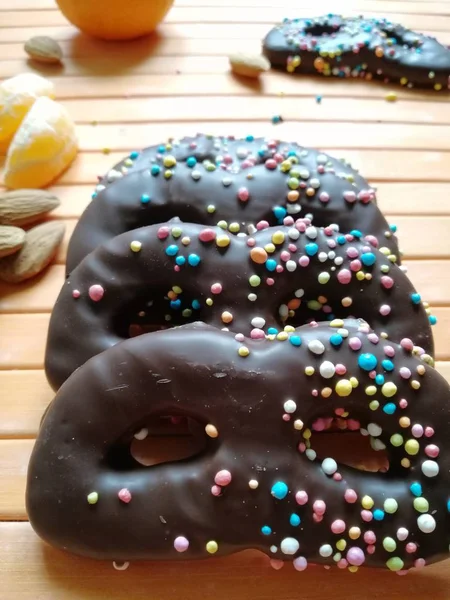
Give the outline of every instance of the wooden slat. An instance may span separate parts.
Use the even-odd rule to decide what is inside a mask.
[[[364,569],[351,576],[346,572],[335,569],[327,571],[320,567],[312,567],[300,574],[288,564],[279,572],[269,568],[267,557],[256,551],[247,551],[230,557],[190,562],[183,562],[133,563],[126,572],[115,571],[110,563],[80,558],[51,548],[40,541],[28,523],[0,523],[0,572],[4,589],[8,590],[10,599],[70,600],[106,598],[113,600],[128,598],[135,600],[146,600],[150,588],[153,600],[183,600],[196,597],[199,591],[216,600],[229,600],[231,588],[233,596],[240,599],[255,598],[262,600],[297,598],[300,588],[302,596],[311,600],[320,600],[324,598],[370,600],[380,597],[381,590],[388,590],[388,600],[422,600],[427,597],[436,600],[448,600],[448,577],[449,561],[431,566],[422,571],[410,573],[405,579],[390,572]]]
[[[227,7],[184,7],[175,5],[170,11],[165,19],[167,23],[185,24],[210,23],[214,24],[229,23],[265,23],[269,25],[273,25],[285,17],[311,17],[311,8],[298,8],[292,5],[281,12],[279,8],[273,6],[260,8],[256,11],[252,8],[238,6],[231,10]],[[58,27],[68,22],[59,10],[38,11],[40,10],[18,11],[11,10],[4,13],[0,22],[0,28],[11,28],[29,26],[33,28],[48,26]],[[402,23],[406,27],[419,30],[431,28],[446,31],[450,30],[450,16],[439,16],[439,18],[429,14],[406,14],[395,12],[389,12],[389,21]],[[364,10],[364,16],[382,18],[386,15],[374,3],[373,10]],[[361,9],[353,10],[349,8],[345,11],[347,15],[357,15],[361,13]],[[320,7],[322,12],[327,12],[325,8]],[[329,4],[330,9],[335,4]]]
[[[0,330],[2,334],[0,341],[0,369],[38,369],[43,368],[43,361],[48,324],[50,315],[45,313],[37,314],[0,314]],[[432,311],[437,316],[439,325],[434,328],[436,355],[437,360],[450,360],[450,351],[447,334],[450,329],[450,307],[438,307]],[[30,332],[34,333],[30,337]]]

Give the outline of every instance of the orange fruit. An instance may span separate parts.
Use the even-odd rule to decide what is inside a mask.
[[[10,188],[38,188],[46,186],[59,176],[70,164],[74,159],[77,153],[77,142],[74,124],[65,108],[61,105],[46,97],[41,97],[34,104],[22,122],[9,147],[6,159],[4,178],[5,185]]]
[[[136,38],[151,33],[163,19],[175,0],[56,0],[61,11],[68,20],[82,31],[95,37],[110,40],[123,40]]]
[[[0,155],[6,154],[9,145],[13,137],[25,116],[38,97],[45,96],[54,97],[54,85],[48,80],[35,74],[29,73],[24,73],[3,81],[0,85]]]

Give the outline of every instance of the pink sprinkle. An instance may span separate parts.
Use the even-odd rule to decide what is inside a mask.
[[[346,284],[350,283],[351,279],[351,272],[347,269],[343,269],[338,272],[337,277],[338,281],[342,284]]]
[[[406,409],[408,405],[408,403],[406,399],[401,399],[399,403],[399,407],[402,409]]]
[[[379,337],[374,333],[369,333],[367,337],[370,342],[376,345],[379,341]]]
[[[337,247],[337,242],[335,240],[331,239],[330,239],[326,241],[329,248],[333,249]]]
[[[211,488],[211,492],[213,496],[217,496],[216,497],[221,495],[222,491],[221,487],[216,485],[213,485]]]
[[[373,247],[377,248],[378,246],[378,241],[376,237],[372,235],[368,235],[365,237],[365,241],[366,241]]]
[[[310,261],[309,257],[307,256],[303,256],[298,260],[298,264],[303,267],[307,267],[309,265]]]
[[[346,253],[349,258],[354,259],[358,257],[359,256],[359,252],[355,247],[351,246],[347,248]]]
[[[395,356],[395,349],[391,346],[386,346],[384,350],[384,351],[386,355],[387,356],[391,358]]]
[[[357,337],[353,337],[349,339],[349,345],[352,350],[356,351],[360,350],[360,349],[362,345],[361,339]]]
[[[95,302],[96,302],[100,301],[103,297],[104,293],[104,289],[101,285],[97,284],[91,285],[88,291],[89,297]]]
[[[256,227],[258,231],[261,230],[268,228],[270,226],[268,222],[264,220],[260,220],[256,225]]]
[[[337,567],[340,569],[346,569],[348,565],[348,564],[347,560],[342,558],[337,563]]]
[[[132,497],[131,493],[127,488],[123,488],[118,492],[118,496],[121,501],[127,504],[131,501]]]
[[[243,187],[241,187],[238,191],[238,199],[243,202],[244,202],[248,201],[249,197],[249,192],[247,188]]]
[[[304,233],[306,230],[306,226],[307,226],[304,220],[299,219],[298,221],[297,219],[295,226],[297,230],[301,233]]]
[[[254,247],[256,243],[256,241],[255,239],[250,237],[250,238],[247,239],[247,246],[252,247]]]
[[[362,266],[362,264],[360,260],[356,259],[351,261],[350,266],[351,271],[356,272],[360,270]]]
[[[277,559],[270,559],[270,565],[273,569],[278,570],[280,570],[284,565],[284,561]]]
[[[316,514],[321,515],[325,514],[326,510],[326,505],[324,501],[320,500],[316,500],[313,504],[313,510]]]
[[[266,279],[266,283],[269,287],[270,286],[274,285],[275,281],[273,278],[268,278]]]
[[[342,476],[339,472],[335,472],[332,477],[334,481],[338,481],[336,482],[342,481]]]
[[[329,202],[330,198],[329,194],[325,192],[321,192],[320,196],[319,194],[319,199],[322,203],[326,203]]]
[[[174,271],[177,272],[179,272],[181,269],[179,265],[175,265],[174,267]]]
[[[344,199],[349,203],[354,203],[356,200],[356,196],[355,192],[351,191],[345,191],[343,195]]]
[[[382,316],[386,316],[390,314],[391,310],[391,306],[385,304],[380,307],[379,311]]]
[[[347,424],[347,428],[351,431],[355,431],[360,429],[361,425],[359,421],[354,419],[348,419]]]
[[[277,265],[276,268],[276,272],[278,273],[282,273],[284,271],[284,267],[281,265]]]
[[[319,394],[317,389],[313,389],[312,392],[311,391],[313,397],[318,397]]]
[[[420,569],[421,569],[425,566],[426,562],[425,559],[421,558],[417,559],[416,559],[414,563],[414,567],[419,570]]]
[[[360,566],[364,563],[365,559],[365,557],[364,553],[361,548],[357,547],[351,547],[348,551],[346,555],[346,558],[349,564],[355,566]]]
[[[231,473],[227,470],[221,470],[215,475],[214,482],[218,485],[222,486],[226,486],[229,485],[232,479]]]
[[[365,543],[372,545],[375,544],[376,540],[376,535],[373,531],[369,530],[364,533],[364,539]]]
[[[355,491],[352,489],[347,489],[345,492],[344,497],[347,503],[348,503],[352,504],[356,502],[358,497],[356,491]]]
[[[371,201],[372,197],[372,194],[370,190],[361,190],[358,194],[358,200],[362,201],[361,202],[366,204]]]
[[[417,550],[417,546],[415,543],[411,542],[407,544],[405,548],[407,553],[415,553]]]
[[[272,159],[267,159],[265,162],[265,167],[270,170],[273,170],[277,168],[277,164],[276,160]]]
[[[413,341],[408,338],[403,338],[400,342],[401,347],[407,351],[412,351],[414,346]]]
[[[394,280],[391,277],[387,276],[382,276],[381,279],[381,284],[384,288],[389,289],[391,289],[392,288],[394,284]]]
[[[320,523],[323,519],[323,515],[320,515],[316,513],[313,513],[313,521],[316,523]]]
[[[286,216],[283,220],[283,225],[286,226],[291,226],[294,224],[294,220],[292,216]]]
[[[407,538],[409,534],[408,530],[405,528],[399,528],[397,531],[397,538],[401,541],[405,541]]]
[[[163,226],[159,228],[157,234],[158,239],[162,240],[166,239],[169,235],[170,231],[169,227],[165,226]]]
[[[422,425],[418,424],[414,424],[411,430],[412,434],[415,438],[420,438],[423,436],[424,432]]]
[[[426,427],[425,430],[425,437],[427,437],[428,438],[433,436],[435,432],[433,428],[431,427]]]
[[[220,294],[222,291],[222,286],[220,283],[216,283],[211,286],[211,293],[214,294]]]
[[[291,416],[289,414],[285,413],[284,415],[283,413],[282,419],[286,422],[290,421],[291,420]]]
[[[298,491],[295,496],[295,501],[296,499],[297,504],[301,505],[305,505],[308,501],[308,496],[307,492],[302,490],[303,491]]]
[[[216,233],[213,229],[207,228],[200,232],[199,237],[200,241],[205,242],[210,242],[216,239]]]
[[[288,248],[289,252],[294,253],[298,250],[297,246],[295,244],[291,243],[288,246]]]
[[[400,376],[404,379],[409,379],[411,376],[411,372],[409,368],[405,367],[401,367],[399,371]]]
[[[298,450],[300,453],[304,453],[306,450],[306,444],[304,442],[300,442],[298,445]]]
[[[285,158],[284,157],[282,153],[276,152],[273,157],[276,162],[279,163],[283,162]]]
[[[373,519],[373,515],[371,511],[367,510],[362,510],[361,513],[361,517],[364,522],[371,522]]]
[[[331,525],[331,531],[336,534],[339,534],[344,532],[346,528],[345,522],[342,520],[340,520],[339,519],[334,521]]]
[[[291,257],[290,253],[285,250],[283,251],[282,251],[280,255],[280,259],[284,262],[288,261]]]
[[[174,547],[177,552],[184,552],[188,549],[189,545],[189,542],[186,537],[180,536],[174,540]]]
[[[341,416],[345,413],[345,409],[340,407],[335,409],[335,413],[337,416]]]
[[[304,571],[307,567],[307,563],[308,565],[306,558],[301,556],[294,559],[293,564],[295,570],[300,571]]]
[[[223,160],[224,163],[228,165],[233,163],[233,157],[230,155],[224,155]]]
[[[335,368],[336,373],[339,375],[344,375],[347,371],[345,365],[338,363]]]
[[[434,458],[438,457],[440,452],[439,447],[433,444],[425,446],[425,453],[428,457],[433,458]]]
[[[235,336],[235,340],[239,342],[243,342],[245,338],[244,334],[240,333],[237,333]]]
[[[366,549],[367,553],[371,555],[374,554],[374,553],[376,549],[375,545],[368,545]]]
[[[250,335],[251,339],[263,339],[265,338],[265,334],[263,330],[258,328],[255,328],[251,330]]]
[[[76,290],[73,290],[72,295],[74,299],[75,297],[75,299],[79,298],[81,294],[79,290],[78,289],[74,289]]]

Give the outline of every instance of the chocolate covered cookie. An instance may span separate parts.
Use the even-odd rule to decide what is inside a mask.
[[[450,89],[450,49],[439,43],[436,39],[407,29],[401,25],[392,23],[384,19],[368,19],[361,17],[344,18],[338,15],[327,15],[315,18],[286,19],[270,31],[263,42],[263,51],[273,67],[284,69],[291,73],[315,74],[345,78],[381,79],[386,82],[395,82],[407,87],[431,88],[437,91]]]

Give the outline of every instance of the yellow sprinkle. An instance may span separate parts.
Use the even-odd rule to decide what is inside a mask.
[[[344,326],[344,321],[341,319],[333,319],[329,324],[330,327],[341,328]]]
[[[240,227],[239,223],[234,222],[230,224],[228,228],[230,232],[235,233],[239,232],[240,231]]]
[[[365,275],[362,271],[358,271],[356,274],[356,277],[358,281],[363,281],[365,279]]]
[[[350,395],[352,391],[352,385],[350,381],[345,379],[341,379],[343,380],[338,381],[335,387],[335,390],[337,394],[341,397],[346,397]]]
[[[345,539],[341,539],[336,542],[336,548],[342,552],[343,551],[344,551],[347,545],[347,543]]]
[[[409,439],[405,444],[405,451],[410,455],[417,455],[419,451],[420,446],[418,441],[414,439]]]
[[[346,297],[341,300],[341,302],[342,306],[347,307],[351,306],[352,304],[352,299],[350,297]]]
[[[366,395],[371,396],[375,395],[377,391],[377,390],[376,386],[367,386],[365,390]]]
[[[223,220],[221,220],[217,222],[217,226],[225,230],[227,229],[228,225],[227,221]]]
[[[271,237],[273,243],[278,245],[283,243],[285,239],[285,234],[281,231],[277,231],[272,235],[272,239]]]
[[[402,444],[403,446],[403,436],[399,434],[393,434],[390,439],[390,443],[395,447],[400,447]]]
[[[384,396],[389,398],[393,396],[394,396],[397,391],[397,386],[392,382],[388,382],[384,384],[383,385],[381,391]]]
[[[379,402],[376,400],[374,400],[369,403],[369,408],[374,411],[378,409],[379,407]]]
[[[241,346],[238,350],[238,354],[242,357],[246,357],[250,354],[250,350],[245,346]]]
[[[132,241],[130,244],[130,248],[133,252],[137,252],[136,253],[140,251],[142,247],[142,243],[139,241]]]
[[[410,426],[411,422],[409,417],[404,416],[399,419],[399,425],[403,428],[407,428]]]
[[[350,381],[352,388],[356,388],[359,384],[359,382],[357,378],[356,377],[352,377],[351,376]]]
[[[191,241],[191,240],[188,236],[184,236],[181,240],[181,243],[185,246],[189,245]]]
[[[310,429],[305,429],[305,432],[304,430],[303,435],[304,439],[309,440],[311,437],[312,433]]]
[[[389,102],[395,102],[397,99],[397,94],[394,92],[389,92],[385,97],[385,99]]]
[[[434,84],[434,90],[436,91],[440,91],[442,88],[442,84],[438,83]]]
[[[406,458],[402,458],[401,463],[401,464],[404,468],[409,469],[411,465],[411,464],[409,459],[405,457]]]
[[[356,573],[359,569],[359,567],[354,565],[350,565],[352,566],[348,566],[348,571],[352,573]]]
[[[417,373],[422,376],[423,375],[425,374],[426,370],[424,365],[418,365],[416,369]]]
[[[212,306],[213,304],[213,299],[209,298],[207,298],[205,302],[206,302],[207,306]]]
[[[411,380],[410,384],[412,388],[416,390],[419,389],[420,389],[421,385],[419,381],[415,380]]]
[[[207,207],[207,211],[209,214],[213,214],[216,210],[216,207],[213,205],[208,205]]]
[[[279,332],[276,337],[276,339],[280,341],[284,341],[288,339],[289,336],[288,335],[286,332]]]
[[[359,538],[361,534],[361,531],[359,527],[351,527],[349,531],[349,537],[353,540],[355,540]]]
[[[219,247],[225,247],[229,246],[231,240],[230,239],[227,235],[218,235],[216,239],[216,245]]]
[[[305,373],[308,377],[309,376],[313,375],[315,371],[314,367],[310,366],[306,366],[308,367],[305,367]]]
[[[274,252],[275,252],[276,248],[274,244],[270,243],[269,243],[264,246],[265,251],[270,254]]]
[[[208,436],[212,438],[217,438],[218,436],[218,432],[217,428],[213,425],[211,424],[207,424],[205,428],[205,431]]]
[[[361,503],[364,509],[370,510],[373,507],[374,503],[373,499],[370,496],[366,495],[362,498]]]
[[[294,327],[290,325],[286,325],[284,328],[284,331],[287,333],[291,333],[295,331],[295,329]]]
[[[170,179],[172,177],[173,173],[171,170],[166,170],[164,173],[165,180],[166,179]]]
[[[209,541],[206,545],[206,549],[208,553],[213,554],[215,554],[218,550],[218,545],[216,541]]]
[[[175,294],[181,294],[183,290],[178,286],[174,286],[173,285],[172,290]]]
[[[164,166],[168,168],[175,166],[177,162],[174,156],[170,155],[166,156],[165,155],[163,162]]]

